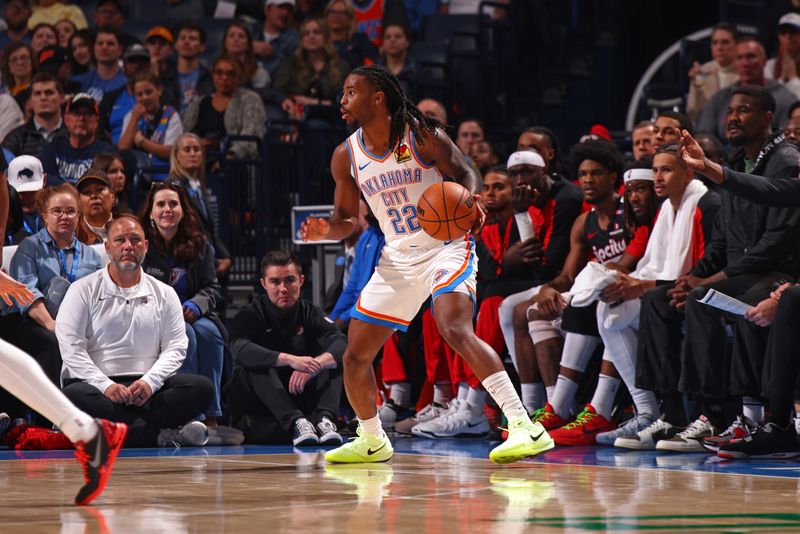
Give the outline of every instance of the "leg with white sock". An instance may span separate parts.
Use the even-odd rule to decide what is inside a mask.
[[[55,423],[72,442],[88,442],[97,434],[98,426],[94,419],[76,407],[46,376],[39,365],[33,358],[16,347],[0,339],[0,385],[33,409]]]
[[[461,355],[509,420],[509,439],[490,453],[490,459],[498,463],[506,463],[537,454],[553,447],[552,442],[543,428],[532,423],[510,379],[504,369],[499,357],[490,346],[475,334],[472,327],[472,309],[468,295],[464,293],[444,293],[435,300],[435,316],[439,330],[449,345]]]
[[[530,414],[544,405],[544,399],[535,399],[535,391],[545,392],[545,386],[538,368],[534,343],[527,325],[527,301],[517,308],[514,315],[515,337],[514,336],[516,359],[515,364],[520,379],[523,396],[523,403]],[[526,390],[529,394],[526,400]]]
[[[567,332],[565,336],[559,375],[553,395],[548,397],[548,401],[551,405],[555,414],[564,419],[568,418],[573,407],[579,382],[594,352],[601,342],[597,337]]]

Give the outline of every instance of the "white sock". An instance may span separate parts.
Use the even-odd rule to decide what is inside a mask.
[[[556,387],[553,395],[548,395],[548,400],[554,411],[554,413],[563,419],[568,419],[574,402],[574,398],[578,388],[578,384],[569,378],[559,375],[557,381]]]
[[[532,413],[536,410],[543,407],[546,400],[544,384],[541,382],[534,383],[521,383],[522,402],[529,414]]]
[[[397,406],[407,408],[410,404],[411,390],[411,386],[410,382],[395,382],[390,385],[390,397]]]
[[[486,398],[487,392],[480,388],[470,388],[468,394],[466,401],[466,404],[473,418],[484,416],[483,407]]]
[[[658,400],[653,391],[628,386],[628,388],[635,406],[638,414],[650,414],[655,420],[660,414]]]
[[[96,436],[99,428],[95,420],[87,414],[78,409],[46,376],[37,362],[30,356],[16,347],[0,339],[0,385],[27,405],[57,425],[72,442],[88,442]]]
[[[442,383],[435,383],[433,386],[433,401],[441,405],[447,405],[453,397],[453,393],[452,386],[450,382],[444,382]]]
[[[372,418],[366,420],[358,419],[359,423],[359,426],[362,430],[364,434],[366,434],[379,437],[383,435],[383,431],[379,417],[377,415]]]
[[[523,418],[528,419],[528,415],[508,375],[505,371],[499,371],[484,379],[482,383],[486,390],[496,402],[508,419],[515,418]]]
[[[764,415],[764,407],[761,402],[754,398],[745,396],[743,399],[743,414],[755,423],[759,423],[763,421]]]
[[[594,395],[590,404],[594,408],[596,413],[607,419],[611,419],[611,413],[613,409],[613,405],[617,391],[621,382],[620,379],[611,377],[606,375],[600,374],[597,386]]]
[[[457,399],[460,401],[466,401],[470,389],[467,382],[459,382],[457,388]]]
[[[546,394],[547,398],[550,399],[555,395],[556,387],[556,385],[553,385],[549,386],[545,386]]]

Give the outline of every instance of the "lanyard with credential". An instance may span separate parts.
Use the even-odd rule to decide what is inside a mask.
[[[74,249],[74,255],[73,259],[71,272],[67,275],[67,265],[66,256],[63,249],[58,249],[60,259],[65,275],[70,283],[74,282],[76,279],[77,271],[79,260],[79,250],[76,245]]]

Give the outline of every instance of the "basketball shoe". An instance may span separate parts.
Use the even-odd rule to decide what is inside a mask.
[[[656,450],[661,450],[679,452],[704,452],[703,440],[716,434],[716,430],[704,415],[700,415],[699,418],[692,423],[685,429],[670,438],[660,440],[656,445]]]
[[[475,438],[484,437],[491,431],[488,419],[483,411],[475,416],[470,409],[466,402],[459,404],[459,408],[440,417],[414,426],[411,431],[414,436],[429,438]]]
[[[85,484],[79,491],[75,498],[75,504],[80,505],[87,505],[102,492],[108,480],[118,453],[123,444],[127,431],[127,426],[123,423],[116,423],[103,419],[96,419],[98,426],[98,432],[96,437],[85,443],[76,443],[76,458],[82,467]]]
[[[703,439],[702,443],[704,448],[712,452],[717,452],[722,445],[726,445],[734,440],[742,439],[751,434],[758,427],[753,421],[744,416],[737,416],[736,420],[721,434]]]
[[[411,417],[396,422],[393,429],[400,434],[411,435],[412,433],[412,428],[418,424],[437,418],[447,411],[447,406],[434,402],[426,406],[415,415]]]
[[[492,461],[499,464],[509,463],[542,453],[554,447],[554,441],[540,423],[530,422],[528,417],[510,419],[508,425],[508,439],[499,445],[490,452],[489,456]]]
[[[207,426],[199,421],[193,421],[179,428],[162,429],[157,436],[157,443],[159,447],[179,447],[183,446],[192,447],[200,447],[207,444],[210,438]]]
[[[613,420],[609,420],[598,414],[590,404],[586,404],[584,408],[578,415],[574,421],[562,427],[552,431],[550,434],[556,444],[563,445],[592,445],[597,443],[596,438],[597,434],[610,431],[615,428],[615,424]]]
[[[544,407],[536,410],[532,413],[530,415],[532,422],[539,422],[548,431],[560,428],[570,423],[570,421],[559,416],[554,410],[551,404],[547,402]],[[504,442],[507,438],[508,434],[507,430],[502,430],[501,438]]]
[[[773,423],[767,423],[742,439],[736,440],[721,446],[716,454],[721,458],[732,459],[750,458],[755,459],[785,459],[800,456],[800,443],[793,424],[785,428],[781,428]]]
[[[331,463],[365,463],[384,462],[389,460],[393,454],[393,448],[384,431],[380,436],[375,436],[363,433],[360,427],[356,429],[357,437],[337,448],[326,452],[325,455],[325,460]]]
[[[598,433],[596,437],[597,444],[613,446],[618,437],[635,436],[639,431],[643,430],[652,425],[655,419],[651,414],[643,413],[635,416],[624,423],[615,429],[610,431]]]
[[[617,437],[614,443],[615,447],[637,450],[648,450],[655,449],[657,443],[661,440],[670,438],[685,429],[675,426],[660,418],[654,421],[650,426],[632,435]]]
[[[391,399],[386,399],[378,410],[378,416],[381,422],[382,428],[385,430],[394,430],[396,422],[400,420],[405,420],[413,415],[413,411],[408,408],[404,408],[398,405]]]

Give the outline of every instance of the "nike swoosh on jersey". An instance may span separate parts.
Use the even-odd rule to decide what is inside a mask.
[[[597,232],[591,232],[593,233],[589,233],[587,236],[588,239],[592,239],[599,233]]]
[[[358,167],[359,171],[360,171],[364,170],[367,166],[371,164],[371,161],[367,161],[362,167],[362,165],[358,165]]]
[[[383,449],[386,445],[388,443],[384,442],[382,446],[375,450],[368,448],[367,453],[368,455],[372,455],[378,452]]]

